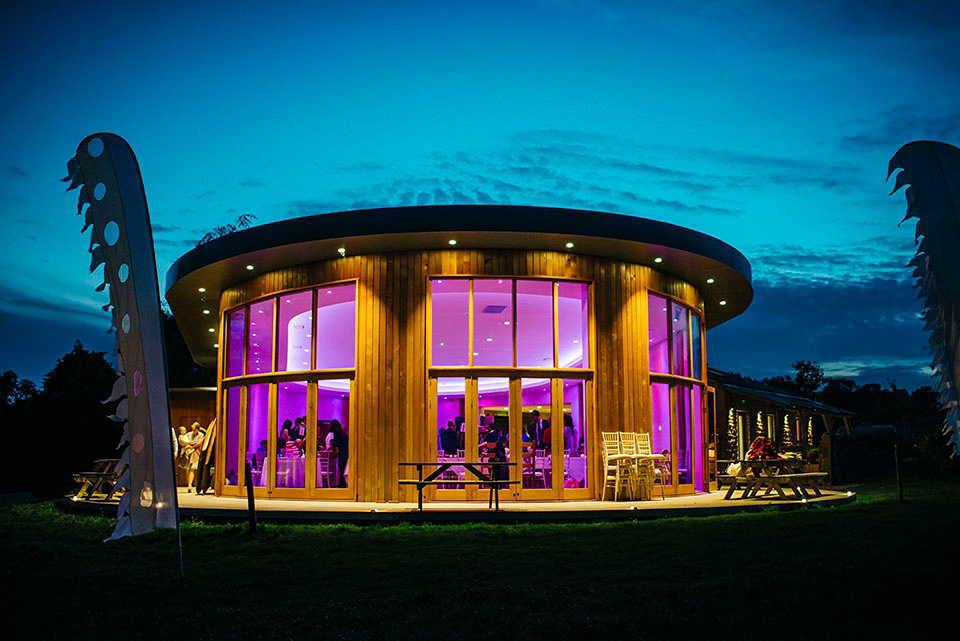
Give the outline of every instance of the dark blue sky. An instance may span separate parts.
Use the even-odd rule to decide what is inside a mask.
[[[125,136],[138,155],[151,212],[161,274],[211,228],[252,212],[259,222],[350,208],[427,203],[510,203],[599,209],[669,221],[713,235],[739,248],[753,264],[757,299],[746,313],[707,335],[710,365],[760,377],[786,373],[795,359],[818,360],[831,375],[909,387],[927,383],[929,359],[906,264],[913,252],[913,227],[896,228],[906,205],[884,182],[887,160],[903,143],[920,138],[960,144],[960,7],[956,2],[679,2],[673,3],[515,0],[466,4],[441,2],[199,3],[45,2],[8,10],[0,26],[0,134],[0,230],[7,241],[0,257],[0,367],[37,381],[78,338],[100,351],[111,349],[104,295],[96,293],[73,196],[57,182],[81,138],[98,130]]]

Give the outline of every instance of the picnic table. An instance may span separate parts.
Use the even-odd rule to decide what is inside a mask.
[[[399,485],[416,485],[418,492],[418,510],[423,511],[422,500],[423,488],[428,485],[435,485],[448,484],[452,481],[442,476],[453,467],[461,467],[475,476],[478,480],[474,481],[464,480],[455,481],[459,485],[489,485],[490,491],[490,497],[488,507],[492,507],[496,501],[496,511],[499,511],[499,491],[502,486],[521,483],[519,480],[493,479],[480,468],[487,467],[494,468],[516,466],[516,462],[500,462],[494,461],[472,462],[449,460],[439,462],[400,462],[398,466],[416,466],[418,471],[418,480],[412,480],[400,479]],[[424,466],[436,466],[436,469],[424,479],[423,472]]]
[[[122,492],[124,488],[117,487],[117,482],[124,469],[116,469],[119,459],[98,459],[94,461],[93,470],[74,474],[73,479],[79,485],[73,496],[73,500],[90,500],[99,495],[104,500],[111,500],[117,493]]]
[[[810,493],[821,496],[820,485],[828,474],[821,472],[794,473],[790,471],[798,462],[785,459],[748,459],[740,462],[740,472],[736,475],[721,475],[720,479],[730,484],[724,499],[731,499],[738,488],[744,488],[740,498],[756,497],[762,489],[765,497],[775,490],[779,497],[784,499],[789,498],[784,490],[789,489],[796,499],[807,499]]]

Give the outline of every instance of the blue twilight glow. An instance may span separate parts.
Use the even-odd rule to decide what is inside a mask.
[[[757,296],[749,312],[709,334],[710,365],[759,377],[784,373],[795,359],[819,360],[830,374],[913,387],[926,382],[927,352],[905,263],[912,257],[913,229],[896,229],[905,207],[902,195],[887,197],[887,159],[905,142],[923,137],[960,145],[960,10],[955,2],[633,2],[521,0],[454,3],[434,2],[208,3],[24,3],[8,8],[0,29],[0,123],[5,157],[0,166],[0,229],[6,242],[0,260],[0,368],[37,381],[79,337],[90,348],[110,350],[103,294],[97,294],[75,201],[57,181],[82,137],[100,130],[126,137],[139,159],[152,216],[160,273],[210,229],[252,212],[260,224],[293,216],[362,207],[436,203],[508,203],[600,209],[669,221],[713,235],[739,248],[753,263]]]

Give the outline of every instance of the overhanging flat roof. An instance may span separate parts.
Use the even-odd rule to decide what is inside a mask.
[[[456,249],[512,249],[557,251],[580,255],[591,255],[643,264],[686,281],[701,291],[705,305],[705,322],[708,329],[742,313],[752,300],[751,268],[746,258],[732,246],[702,233],[668,223],[619,214],[556,208],[502,205],[445,205],[373,209],[331,213],[290,219],[244,229],[199,246],[180,257],[166,274],[166,297],[194,359],[205,367],[216,368],[216,352],[209,331],[220,319],[202,315],[202,309],[218,309],[220,292],[252,277],[286,267],[338,258],[341,246],[351,255],[410,250],[450,250],[449,239],[457,239]],[[565,247],[567,242],[574,242],[572,250]],[[248,271],[246,265],[254,265],[255,271]]]

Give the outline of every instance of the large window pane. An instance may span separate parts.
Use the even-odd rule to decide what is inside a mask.
[[[473,331],[474,358],[472,363],[476,366],[513,366],[513,329],[511,324],[513,315],[512,279],[475,279],[473,283],[474,310]]]
[[[356,287],[354,283],[347,284],[318,288],[317,293],[316,326],[316,369],[355,368]]]
[[[241,423],[241,407],[242,389],[238,387],[230,387],[225,390],[226,398],[226,413],[225,424],[226,428],[224,438],[226,447],[223,474],[224,483],[229,486],[237,486],[239,478],[237,463],[239,459],[239,443]]]
[[[648,294],[648,323],[649,368],[650,372],[659,373],[669,373],[669,347],[667,321],[667,302],[665,298],[652,294]]]
[[[305,455],[307,435],[306,411],[307,405],[307,383],[302,381],[295,382],[282,382],[277,384],[277,452],[275,470],[276,477],[274,485],[278,488],[305,488]]]
[[[587,467],[588,456],[587,449],[588,445],[585,433],[584,381],[564,381],[563,396],[563,414],[564,486],[568,488],[582,488],[587,487],[588,472]]]
[[[521,458],[522,484],[524,488],[552,488],[552,449],[554,442],[551,424],[551,387],[549,379],[522,379],[522,420],[524,431],[521,436],[522,447]]]
[[[269,373],[273,371],[273,347],[274,299],[271,298],[254,304],[250,306],[249,321],[250,326],[248,351],[247,374]]]
[[[245,327],[245,307],[232,312],[228,315],[227,334],[227,348],[226,377],[243,376],[244,333]]]
[[[247,428],[246,451],[245,459],[251,463],[251,470],[253,474],[253,485],[257,487],[266,487],[268,465],[266,456],[267,452],[269,405],[269,384],[250,385],[247,389]]]
[[[651,387],[652,397],[652,432],[651,436],[652,450],[654,454],[662,454],[667,458],[656,463],[658,471],[658,480],[665,484],[671,484],[671,419],[669,385],[662,383],[653,383]]]
[[[464,378],[438,378],[437,383],[437,463],[464,462],[465,438],[465,398],[466,382]],[[465,487],[461,482],[465,477],[465,469],[461,466],[454,466],[445,471],[441,478],[448,482],[438,485],[438,489],[461,489]]]
[[[437,279],[432,281],[431,307],[432,311],[432,366],[469,366],[469,280],[459,279]]]
[[[702,390],[700,386],[692,386],[692,393],[691,415],[692,437],[692,463],[694,470],[695,491],[705,491],[705,483],[703,471],[703,465],[704,439],[702,421]]]
[[[518,280],[516,284],[517,290],[517,365],[521,367],[554,367],[553,349],[554,345],[553,326],[553,284],[549,281],[528,281]]]
[[[312,341],[311,337],[312,319],[312,290],[293,294],[289,294],[280,296],[279,310],[278,349],[278,371],[297,371],[310,369]]]
[[[692,406],[691,398],[692,392],[691,387],[686,385],[680,385],[676,387],[677,431],[677,454],[675,458],[677,469],[678,484],[693,484],[693,455],[692,450],[693,446],[692,431],[693,427]]]
[[[317,408],[317,465],[316,484],[317,488],[332,487],[347,487],[349,478],[350,386],[349,378],[318,381]]]
[[[690,376],[690,352],[689,348],[688,311],[685,307],[671,302],[671,326],[673,350],[673,374],[684,376]]]
[[[587,285],[583,283],[562,282],[557,284],[558,300],[558,345],[559,367],[582,368],[589,367],[588,328],[588,310]]]
[[[691,331],[692,353],[692,371],[691,376],[698,379],[702,379],[702,350],[700,328],[700,318],[695,314],[691,314]]]
[[[509,378],[478,378],[479,431],[479,461],[510,462],[509,437]],[[484,470],[491,478],[509,480],[509,466],[489,467]],[[481,490],[487,486],[480,486]]]

